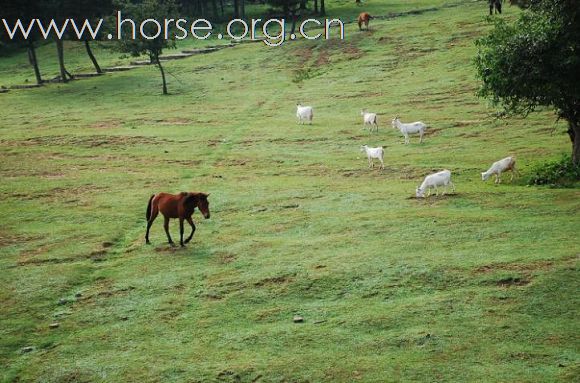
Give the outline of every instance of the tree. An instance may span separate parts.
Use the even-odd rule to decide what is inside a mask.
[[[113,10],[112,0],[101,0],[97,1],[91,0],[73,0],[77,7],[71,7],[71,13],[69,17],[75,19],[78,26],[83,25],[86,19],[97,24],[96,19],[99,19],[111,14]],[[101,67],[98,63],[96,58],[93,53],[90,46],[91,37],[86,33],[83,37],[83,42],[87,53],[97,73],[102,73]],[[102,31],[99,35],[103,35]]]
[[[506,113],[513,114],[526,115],[540,107],[549,107],[555,110],[559,118],[565,119],[569,126],[567,131],[572,142],[572,156],[574,164],[580,166],[580,0],[530,0],[528,9],[524,11],[513,24],[500,19],[494,19],[494,28],[488,36],[479,39],[476,43],[478,50],[475,62],[478,76],[482,81],[478,96],[489,98],[496,105],[501,105]]]
[[[302,0],[268,0],[268,3],[273,6],[282,8],[283,14],[285,20],[291,19],[292,22],[290,34],[293,34],[295,30],[297,18],[298,17],[301,1]]]
[[[144,0],[137,2],[139,0],[123,0],[118,3],[122,10],[123,15],[123,19],[130,19],[135,23],[136,37],[134,40],[131,36],[126,36],[119,41],[121,51],[137,56],[144,54],[148,55],[151,63],[156,65],[159,69],[161,74],[163,85],[163,95],[168,94],[165,73],[164,69],[159,58],[165,48],[171,48],[175,47],[175,35],[169,32],[166,40],[165,35],[162,24],[160,30],[156,24],[152,22],[148,22],[143,25],[143,31],[145,35],[153,38],[147,38],[139,33],[138,31],[143,22],[148,19],[162,20],[167,19],[177,19],[177,8],[174,0]]]
[[[32,0],[22,0],[15,2],[8,2],[2,9],[2,18],[6,20],[10,26],[15,26],[17,20],[20,20],[25,29],[26,29],[32,19],[39,17],[41,10],[36,1]],[[37,56],[36,57],[35,43],[38,38],[38,34],[36,30],[32,29],[27,37],[24,36],[20,33],[15,34],[11,39],[7,33],[0,35],[1,41],[11,45],[26,46],[27,49],[29,62],[33,68],[37,84],[42,85],[43,81],[39,67]]]

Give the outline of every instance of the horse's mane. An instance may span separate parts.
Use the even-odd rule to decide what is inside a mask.
[[[187,195],[186,196],[184,200],[184,203],[187,203],[191,201],[195,201],[198,197],[207,197],[208,195],[204,193],[198,192],[190,192],[188,193],[184,192],[179,193],[183,196],[183,195]]]

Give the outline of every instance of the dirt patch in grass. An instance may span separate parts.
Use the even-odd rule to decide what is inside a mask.
[[[451,123],[451,126],[454,127],[463,127],[477,125],[482,123],[484,121],[478,120],[465,120],[461,121],[455,121]]]
[[[237,258],[237,257],[234,253],[219,251],[221,252],[215,252],[212,257],[217,263],[222,264],[228,264],[234,262]]]
[[[275,308],[271,308],[260,310],[255,313],[255,320],[260,321],[265,321],[272,320],[276,318],[283,312],[282,308],[276,307]]]
[[[406,166],[404,167],[396,170],[399,174],[399,179],[413,179],[420,180],[425,174],[424,169],[410,166]]]
[[[294,281],[295,280],[294,276],[290,275],[283,275],[279,276],[267,278],[266,278],[254,283],[254,286],[258,287],[271,286],[281,285],[285,285]]]
[[[165,160],[162,162],[170,164],[176,164],[186,166],[197,166],[203,163],[203,161],[201,160]]]
[[[229,167],[246,166],[250,161],[246,159],[233,159],[231,160],[220,161],[216,163],[215,164],[216,167]]]
[[[192,124],[192,120],[185,118],[173,117],[175,118],[170,118],[162,120],[156,120],[154,121],[162,125],[188,125]]]
[[[89,125],[89,128],[98,129],[109,129],[121,127],[122,123],[120,120],[114,119],[112,120],[105,120],[96,122]]]
[[[501,287],[520,286],[524,286],[530,283],[530,280],[528,279],[523,278],[519,277],[515,277],[509,276],[511,277],[507,277],[499,279],[496,283],[497,286]]]
[[[478,267],[472,271],[472,275],[482,275],[498,273],[508,273],[508,275],[501,276],[497,279],[490,282],[500,287],[523,286],[529,284],[538,273],[545,273],[553,270],[559,267],[575,267],[579,259],[579,255],[576,255],[556,260],[541,260],[528,263],[495,263]]]
[[[500,271],[511,271],[524,272],[529,273],[535,271],[544,271],[552,269],[554,267],[555,261],[549,260],[544,261],[536,261],[536,262],[521,264],[523,263],[517,263],[505,264],[497,263],[481,266],[475,269],[474,273],[478,274],[483,273],[488,273]]]
[[[443,129],[441,128],[434,128],[428,127],[425,131],[424,137],[434,136]]]
[[[116,148],[128,146],[155,145],[163,143],[171,143],[171,140],[140,136],[121,136],[99,135],[80,136],[58,135],[46,136],[34,137],[18,141],[14,141],[2,142],[2,144],[8,144],[8,146],[70,146],[88,148],[104,147],[109,148]]]
[[[460,195],[460,194],[455,192],[451,192],[449,193],[441,194],[437,195],[433,194],[427,197],[417,197],[414,195],[407,197],[407,199],[412,200],[416,200],[430,205],[436,202],[449,199],[454,198]]]

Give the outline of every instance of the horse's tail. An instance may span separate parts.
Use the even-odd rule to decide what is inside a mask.
[[[155,194],[153,194],[150,198],[147,206],[146,215],[146,220],[149,221],[151,216],[152,205],[152,201],[155,196]]]

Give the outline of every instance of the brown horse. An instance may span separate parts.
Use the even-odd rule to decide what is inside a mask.
[[[359,14],[358,18],[358,22],[359,30],[363,31],[362,30],[362,24],[364,23],[366,27],[367,31],[369,28],[369,21],[375,17],[371,16],[368,12],[363,12]]]
[[[147,220],[146,243],[149,244],[149,229],[160,211],[164,217],[164,228],[170,245],[175,245],[169,233],[169,222],[170,218],[179,218],[180,226],[180,245],[183,246],[191,240],[196,229],[195,225],[191,217],[196,207],[200,210],[206,220],[210,218],[209,203],[207,199],[209,194],[198,192],[182,192],[176,195],[165,193],[159,193],[151,196],[147,207],[146,218]],[[184,230],[184,219],[188,222],[192,228],[192,232],[186,240],[183,240]]]

